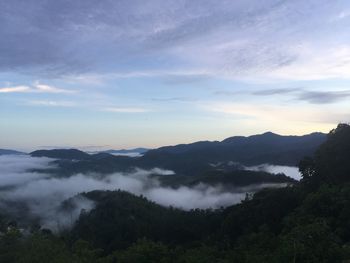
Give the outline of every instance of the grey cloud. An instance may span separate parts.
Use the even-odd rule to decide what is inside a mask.
[[[265,96],[282,95],[286,94],[295,93],[301,91],[301,89],[299,88],[277,88],[275,89],[269,89],[257,90],[252,92],[240,90],[236,91],[224,90],[220,90],[216,91],[213,93],[214,95],[227,96],[244,95],[248,94],[252,95],[261,96]]]
[[[274,95],[287,94],[297,92],[301,90],[298,88],[281,88],[279,89],[269,89],[256,91],[251,94],[255,95],[266,96]]]
[[[286,95],[287,95],[298,101],[305,101],[312,104],[329,104],[348,99],[350,96],[350,90],[336,91],[318,91],[308,90],[304,88],[280,88],[278,89],[270,89],[255,91],[251,93],[252,95],[263,96]]]
[[[298,95],[297,100],[306,101],[313,104],[329,104],[348,99],[350,96],[350,91],[329,91],[325,92],[321,91],[305,91]]]

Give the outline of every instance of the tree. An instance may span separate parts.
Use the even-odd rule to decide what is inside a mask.
[[[350,126],[347,124],[339,124],[336,129],[334,129],[328,134],[327,141],[320,146],[313,158],[308,157],[302,160],[299,165],[299,169],[302,174],[304,181],[311,182],[315,184],[326,183],[338,184],[350,181]]]
[[[141,239],[133,245],[127,249],[123,251],[118,251],[114,253],[118,263],[155,263],[153,262],[165,263],[172,262],[170,257],[168,248],[164,245],[160,243],[153,242],[145,239]]]

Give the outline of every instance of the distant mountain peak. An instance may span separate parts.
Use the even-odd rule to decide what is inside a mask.
[[[247,141],[251,139],[258,138],[269,138],[282,137],[281,135],[274,133],[270,131],[260,134],[253,135],[247,136],[235,136],[229,137],[223,140],[222,143],[233,143]]]
[[[82,151],[75,149],[55,149],[51,150],[38,150],[30,153],[31,156],[36,157],[45,157],[61,159],[65,159],[74,160],[72,159],[78,160],[82,160],[89,159],[90,155]]]
[[[281,136],[281,135],[274,133],[270,131],[263,133],[259,135],[254,135],[257,136]]]

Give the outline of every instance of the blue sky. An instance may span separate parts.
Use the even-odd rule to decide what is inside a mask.
[[[84,149],[150,147],[203,140],[220,140],[233,135],[250,135],[270,130],[282,134],[303,134],[315,131],[327,132],[339,122],[350,122],[350,1],[300,0],[287,1],[271,0],[211,0],[117,0],[73,0],[42,0],[14,1],[0,0],[0,147],[29,150],[46,147],[78,147]]]

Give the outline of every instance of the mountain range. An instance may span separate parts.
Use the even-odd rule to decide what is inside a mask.
[[[174,171],[176,174],[187,175],[198,175],[213,170],[235,170],[239,166],[253,166],[267,163],[275,165],[296,166],[303,157],[312,155],[315,151],[326,139],[326,135],[322,133],[314,133],[302,136],[284,136],[268,132],[259,135],[255,135],[247,137],[239,136],[231,137],[221,141],[201,141],[189,144],[181,144],[173,146],[167,146],[156,149],[146,151],[141,157],[135,158],[127,156],[116,156],[106,152],[90,154],[74,149],[39,150],[30,153],[31,156],[38,157],[48,157],[57,159],[62,173],[69,174],[80,172],[91,172],[109,173],[119,171],[127,171],[135,167],[146,169],[151,169],[155,167]]]

